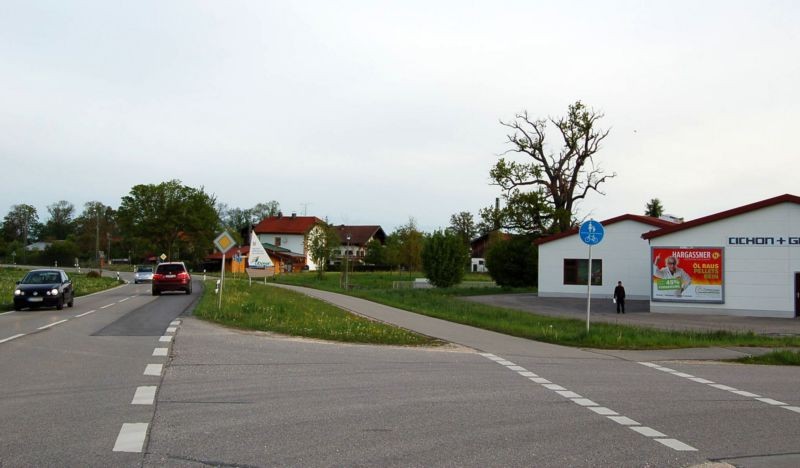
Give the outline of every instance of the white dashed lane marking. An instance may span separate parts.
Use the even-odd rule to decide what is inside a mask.
[[[60,324],[68,321],[68,319],[63,319],[65,320],[58,321],[41,327],[37,328],[39,330],[43,330]]]
[[[117,302],[120,303],[124,302],[130,299],[129,298],[129,297],[125,297],[127,298],[124,298]]]
[[[21,337],[25,336],[25,334],[19,334],[0,340],[0,343],[3,343],[8,342]]]
[[[762,397],[759,395],[751,392],[740,390],[730,386],[713,382],[713,381],[697,377],[684,373],[650,362],[639,362],[641,365],[673,375],[678,377],[682,377],[694,382],[704,384],[710,387],[729,392],[737,395],[754,399],[772,406],[777,406],[795,412],[800,413],[800,409],[795,406],[791,406],[787,403],[770,398]]]
[[[100,309],[104,309],[114,306],[115,304],[111,303],[113,304],[104,305],[106,306],[101,306]]]
[[[169,327],[166,329],[166,333],[175,333],[177,329],[176,327]]]
[[[79,318],[93,313],[97,311],[95,310],[91,310],[87,312],[80,314],[74,316],[77,318]]]
[[[113,449],[113,451],[120,452],[133,452],[138,453],[142,451],[147,433],[148,423],[124,423],[120,431]]]
[[[169,349],[167,348],[155,348],[153,352],[152,356],[168,356]]]
[[[159,342],[171,342],[173,338],[173,336],[162,336],[159,338]]]
[[[152,405],[154,401],[157,387],[155,386],[139,386],[136,391],[131,404],[138,405]]]
[[[697,449],[676,439],[670,438],[666,435],[652,428],[645,426],[630,418],[621,415],[612,409],[601,406],[597,403],[535,374],[514,363],[489,353],[481,353],[481,355],[517,373],[521,376],[526,377],[533,382],[539,384],[563,397],[567,398],[579,406],[584,407],[619,424],[629,428],[640,435],[650,438],[676,451],[697,451]],[[647,363],[641,363],[649,367],[662,369],[659,365]],[[668,370],[672,372],[678,371]]]
[[[163,368],[163,364],[147,364],[147,365],[143,374],[145,375],[156,376],[160,376],[162,372]]]

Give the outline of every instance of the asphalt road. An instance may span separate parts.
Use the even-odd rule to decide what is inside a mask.
[[[74,310],[22,312],[0,315],[0,338],[23,335],[0,344],[0,466],[554,466],[693,466],[711,461],[748,466],[800,466],[800,369],[736,365],[693,360],[690,352],[622,353],[575,349],[538,343],[425,317],[357,299],[319,291],[303,291],[353,311],[456,343],[443,348],[425,349],[338,344],[226,329],[186,316],[196,295],[150,296],[148,285],[128,286],[77,300]],[[155,349],[168,349],[165,356],[153,356]]]
[[[154,414],[154,404],[146,404],[148,389],[139,392],[138,404],[131,404],[140,387],[158,387],[163,373],[157,366],[166,364],[169,355],[153,356],[155,348],[169,349],[170,343],[159,341],[171,321],[185,311],[198,296],[174,295],[150,296],[149,285],[130,285],[75,299],[75,308],[0,313],[0,466],[140,466],[141,453],[114,450],[124,425],[129,423],[150,424]]]

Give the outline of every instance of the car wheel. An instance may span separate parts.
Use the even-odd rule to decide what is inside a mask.
[[[22,310],[22,307],[15,304],[13,307],[14,312],[15,311],[19,311]]]
[[[56,307],[57,310],[62,310],[64,307],[64,301],[62,296],[58,301]]]
[[[69,299],[71,300],[67,303],[68,307],[72,308],[74,305],[74,295]]]
[[[153,290],[152,288],[152,294],[153,296],[157,296],[160,295],[160,291],[159,290],[154,288]]]
[[[140,283],[136,280],[135,279],[134,284],[138,284]]]
[[[190,288],[189,288],[185,290],[185,292],[188,296],[189,295],[192,293],[192,289]]]

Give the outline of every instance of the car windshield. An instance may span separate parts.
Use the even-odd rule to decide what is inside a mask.
[[[27,274],[21,282],[23,284],[53,284],[61,282],[59,272],[51,271],[44,271],[42,272],[31,272]]]
[[[144,273],[149,273],[153,271],[153,268],[149,266],[141,266],[137,268],[137,272]]]

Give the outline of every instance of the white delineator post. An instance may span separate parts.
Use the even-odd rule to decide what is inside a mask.
[[[226,255],[223,251],[222,258],[221,278],[220,282],[219,289],[218,310],[219,308],[221,311],[222,293],[224,282],[225,265],[226,261]]]

